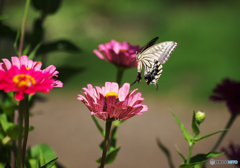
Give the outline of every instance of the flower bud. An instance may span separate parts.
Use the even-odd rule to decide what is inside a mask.
[[[201,123],[204,121],[205,117],[205,113],[201,111],[198,111],[195,116],[196,121],[200,124]]]

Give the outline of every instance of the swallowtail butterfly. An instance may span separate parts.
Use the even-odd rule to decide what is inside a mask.
[[[168,41],[160,43],[153,45],[157,41],[158,37],[156,37],[146,44],[139,53],[137,51],[136,61],[138,61],[138,65],[137,69],[138,73],[137,78],[131,85],[131,86],[137,82],[139,83],[141,81],[141,77],[142,65],[144,66],[144,78],[148,85],[153,84],[155,84],[156,88],[156,90],[158,90],[158,86],[157,82],[162,73],[163,69],[162,64],[164,64],[169,58],[171,54],[178,44],[177,42],[172,41]]]

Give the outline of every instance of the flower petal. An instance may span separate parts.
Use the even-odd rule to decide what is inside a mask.
[[[119,100],[122,101],[125,99],[129,92],[130,88],[130,84],[128,83],[124,83],[124,84],[119,90],[118,97],[119,95]]]

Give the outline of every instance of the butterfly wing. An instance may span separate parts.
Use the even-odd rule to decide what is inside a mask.
[[[143,53],[141,53],[141,55],[144,61],[145,60],[152,61],[156,60],[163,64],[168,60],[171,54],[178,44],[177,42],[171,41],[167,41],[165,42],[161,42],[163,43],[156,44],[149,48],[143,51]]]
[[[153,44],[154,46],[154,44],[158,39],[160,37],[156,37],[150,41],[141,49],[140,54],[148,48],[152,46]]]

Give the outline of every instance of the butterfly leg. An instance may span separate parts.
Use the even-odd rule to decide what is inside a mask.
[[[159,84],[155,83],[156,89],[158,92],[158,85]]]
[[[141,80],[141,72],[138,72],[137,79],[130,85],[133,86],[137,81],[139,83]]]

